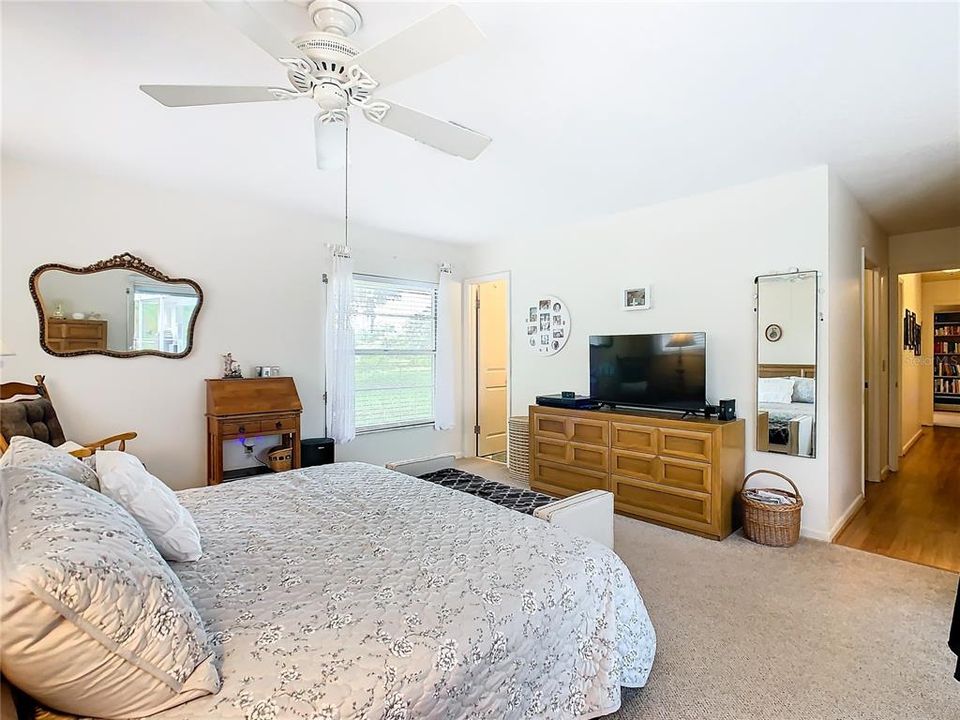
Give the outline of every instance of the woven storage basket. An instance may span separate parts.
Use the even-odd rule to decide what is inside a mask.
[[[529,420],[527,416],[515,416],[508,419],[508,472],[511,479],[524,482],[529,482]]]
[[[292,448],[277,446],[269,451],[267,458],[267,463],[271,470],[275,472],[280,472],[292,469],[292,457],[293,453]]]
[[[740,497],[743,508],[743,527],[745,536],[758,544],[777,547],[788,547],[794,545],[799,539],[803,501],[798,489],[791,479],[778,472],[767,470],[758,470],[750,473],[745,477],[741,488]],[[745,492],[747,483],[752,477],[763,474],[773,475],[786,481],[793,489],[794,493],[776,488],[762,488],[766,491],[794,499],[794,503],[783,505],[773,505],[760,502],[746,496]]]

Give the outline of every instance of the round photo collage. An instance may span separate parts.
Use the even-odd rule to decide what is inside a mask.
[[[558,298],[554,296],[542,296],[536,303],[528,306],[526,322],[528,347],[532,350],[544,355],[552,355],[560,351],[566,344],[570,331],[570,316],[567,306]]]

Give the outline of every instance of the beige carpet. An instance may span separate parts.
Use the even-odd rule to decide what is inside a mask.
[[[616,551],[632,571],[658,635],[657,656],[646,688],[624,691],[623,706],[606,720],[960,720],[960,683],[952,679],[956,658],[946,646],[958,577],[951,573],[817,541],[803,540],[791,549],[759,547],[736,534],[719,543],[624,517],[616,516]],[[513,485],[503,466],[480,459],[462,459],[456,467]]]
[[[945,644],[958,580],[954,574],[820,542],[803,540],[794,548],[782,550],[758,546],[735,534],[720,544],[619,516],[616,520],[616,549],[630,569],[643,596],[658,635],[657,655],[647,688],[625,691],[623,706],[609,720],[861,720],[958,720],[960,716],[960,683],[952,679],[955,658]]]

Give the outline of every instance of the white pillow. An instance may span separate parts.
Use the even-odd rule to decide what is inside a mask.
[[[148,472],[138,458],[125,452],[98,450],[96,454],[96,464],[101,492],[119,504],[136,519],[164,558],[174,562],[194,561],[200,558],[202,551],[199,532],[191,515],[180,503],[174,492],[160,480]]]
[[[791,378],[760,378],[758,385],[758,402],[763,403],[779,403],[788,404],[792,402],[795,381]]]
[[[808,378],[794,377],[795,385],[792,398],[792,402],[809,403],[815,403],[816,399],[816,387],[814,378]]]

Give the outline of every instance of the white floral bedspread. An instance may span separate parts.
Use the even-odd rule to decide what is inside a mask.
[[[490,719],[535,718],[590,718],[613,711],[620,705],[620,686],[643,686],[655,653],[655,634],[637,588],[622,561],[608,549],[482,499],[378,467],[359,463],[341,463],[178,493],[201,529],[205,555],[198,562],[173,565],[203,618],[221,664],[222,692],[157,715],[161,719],[384,718]]]

